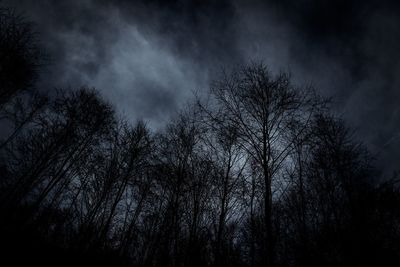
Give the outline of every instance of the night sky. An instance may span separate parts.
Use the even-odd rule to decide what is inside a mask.
[[[205,92],[213,79],[217,78],[222,68],[228,69],[239,65],[261,60],[268,65],[271,72],[290,71],[297,85],[313,85],[322,95],[334,98],[334,110],[344,118],[351,127],[355,129],[357,138],[366,144],[377,159],[377,163],[389,173],[400,165],[400,1],[370,0],[349,0],[325,1],[299,0],[239,1],[161,1],[57,0],[3,0],[3,5],[10,6],[34,23],[43,47],[49,58],[49,65],[42,70],[42,77],[38,84],[41,89],[51,92],[54,88],[69,88],[73,90],[83,85],[95,87],[116,106],[118,111],[133,120],[139,118],[149,121],[149,125],[154,128],[160,127],[196,92]]]

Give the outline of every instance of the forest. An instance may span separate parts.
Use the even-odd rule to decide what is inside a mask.
[[[317,88],[294,84],[289,73],[272,74],[264,63],[245,64],[230,71],[221,71],[220,78],[210,84],[206,97],[196,95],[160,129],[151,129],[143,119],[135,122],[123,116],[94,88],[84,85],[80,88],[58,88],[44,94],[35,84],[48,60],[46,52],[42,50],[34,27],[11,9],[0,8],[0,250],[2,266],[36,265],[41,266],[186,266],[278,267],[301,266],[400,266],[400,195],[397,174],[382,178],[382,171],[374,165],[374,159],[355,132],[331,107],[331,100],[319,95]]]

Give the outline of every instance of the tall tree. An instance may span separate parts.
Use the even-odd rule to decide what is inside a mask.
[[[216,104],[216,114],[212,115],[215,123],[236,127],[239,141],[243,150],[245,150],[262,174],[263,182],[264,243],[265,258],[263,261],[266,266],[274,266],[275,248],[275,237],[273,233],[273,204],[273,194],[279,181],[279,176],[292,150],[295,141],[289,133],[289,129],[294,130],[299,134],[309,127],[313,113],[321,104],[311,88],[302,89],[292,86],[289,75],[284,73],[274,76],[269,73],[263,64],[255,64],[224,75],[221,80],[217,81],[210,90]]]

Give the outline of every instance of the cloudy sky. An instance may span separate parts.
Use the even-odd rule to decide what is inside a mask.
[[[131,119],[141,118],[149,121],[151,126],[160,127],[195,91],[204,92],[221,69],[260,60],[267,64],[272,72],[290,71],[297,85],[313,84],[323,95],[335,97],[335,111],[341,114],[378,158],[379,164],[392,169],[400,165],[400,7],[400,1],[391,0],[277,0],[257,1],[213,0],[181,1],[143,0],[139,1],[119,0],[2,0],[3,4],[13,7],[34,23],[44,46],[50,58],[50,64],[39,84],[42,89],[51,90],[56,87],[73,89],[83,85],[95,87],[123,113]]]

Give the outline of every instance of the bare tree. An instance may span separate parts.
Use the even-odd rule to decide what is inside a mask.
[[[27,23],[25,19],[8,8],[0,7],[0,108],[2,109],[5,104],[21,92],[28,90],[33,86],[38,74],[38,71],[43,61],[43,55],[39,48],[38,42],[36,39],[36,35],[32,28],[31,23]]]
[[[272,208],[273,194],[279,181],[279,176],[292,150],[294,140],[288,133],[288,129],[295,129],[299,134],[309,127],[313,113],[319,104],[311,89],[302,90],[291,85],[289,75],[282,73],[277,76],[272,76],[262,64],[243,68],[230,74],[224,74],[223,78],[215,83],[211,90],[217,106],[217,113],[213,115],[215,123],[230,125],[236,128],[239,142],[262,174],[263,179],[264,219],[264,244],[265,258],[264,263],[268,266],[274,265],[274,247],[275,239],[272,222],[273,213]]]
[[[99,98],[94,91],[84,88],[79,91],[67,94],[62,93],[40,116],[29,130],[14,141],[14,146],[9,147],[9,165],[15,179],[10,182],[9,192],[4,197],[2,204],[10,208],[26,201],[33,203],[35,207],[39,207],[49,196],[53,196],[54,190],[63,191],[59,187],[66,188],[76,174],[75,167],[85,159],[93,146],[101,140],[102,136],[106,135],[113,123],[113,110]]]
[[[237,129],[231,125],[225,125],[222,118],[219,124],[214,124],[214,118],[200,103],[200,118],[201,124],[204,130],[201,136],[201,139],[207,156],[212,164],[213,172],[211,192],[211,198],[213,202],[211,206],[213,212],[211,216],[213,223],[213,228],[214,266],[225,266],[228,262],[228,250],[234,246],[229,239],[229,225],[233,225],[237,226],[243,217],[243,205],[242,192],[243,194],[247,165],[247,156],[241,148],[238,142]]]

